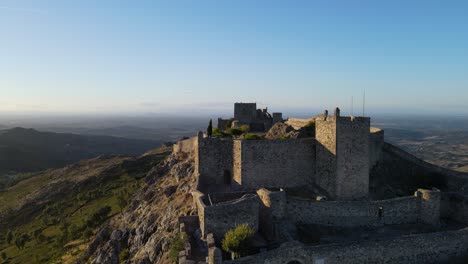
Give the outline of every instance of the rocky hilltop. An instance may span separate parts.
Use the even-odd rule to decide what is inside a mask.
[[[89,247],[83,260],[93,263],[119,263],[119,256],[121,261],[125,260],[129,263],[170,263],[169,251],[172,241],[178,236],[178,217],[187,215],[194,214],[194,209],[190,192],[194,189],[196,180],[193,174],[194,170],[193,158],[183,155],[170,155],[165,161],[151,169],[146,177],[144,185],[136,194],[128,208],[120,215],[112,219],[102,227]],[[122,257],[122,252],[126,252],[126,256]]]

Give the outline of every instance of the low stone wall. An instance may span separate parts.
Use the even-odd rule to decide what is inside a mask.
[[[286,244],[275,250],[270,251],[247,257],[231,261],[223,261],[223,263],[240,264],[255,263],[284,264],[293,261],[304,264],[309,263],[345,264],[364,263],[435,263],[447,261],[452,257],[468,256],[468,228],[463,230],[422,234],[406,236],[384,240],[360,242],[345,244],[317,246],[307,246],[295,243],[291,244]]]
[[[208,205],[203,201],[207,199],[201,192],[193,192],[192,194],[197,207],[202,235],[204,238],[208,233],[212,233],[217,241],[221,241],[227,231],[234,228],[238,225],[243,224],[248,224],[255,232],[258,231],[259,225],[259,208],[260,202],[258,196],[254,194],[247,194],[238,199],[211,205]]]
[[[288,215],[292,222],[299,224],[316,224],[330,226],[343,226],[347,227],[358,226],[372,226],[401,224],[418,222],[420,214],[420,199],[415,196],[409,196],[400,198],[378,201],[323,201],[303,200],[296,198],[289,198],[287,205]]]
[[[379,128],[371,127],[370,131],[369,146],[369,167],[370,169],[377,164],[377,163],[382,157],[382,152],[384,144],[384,130],[383,130]]]

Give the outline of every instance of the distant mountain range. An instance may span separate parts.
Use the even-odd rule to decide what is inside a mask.
[[[40,132],[36,130],[17,127],[18,128],[9,129],[0,131],[0,175],[10,173],[38,171],[50,168],[57,168],[86,159],[102,155],[138,155],[143,153],[148,150],[153,149],[161,145],[162,141],[154,140],[128,139],[118,137],[106,136],[81,135],[65,133]]]

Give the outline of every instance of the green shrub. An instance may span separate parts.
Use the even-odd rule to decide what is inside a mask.
[[[12,231],[10,230],[9,230],[6,235],[6,240],[7,244],[11,244],[11,243],[13,240],[14,236]]]
[[[96,227],[102,224],[108,217],[112,210],[110,206],[106,206],[104,207],[103,207],[98,210],[92,215],[90,217],[86,222],[85,225],[88,227]]]
[[[186,240],[186,234],[184,233],[180,233],[174,237],[171,243],[171,247],[169,252],[169,256],[172,262],[174,263],[178,263],[178,259],[179,253],[180,251],[184,250],[184,244]]]
[[[219,138],[231,138],[232,136],[232,135],[223,131],[221,131],[217,128],[213,128],[213,136]]]
[[[229,131],[229,133],[233,135],[234,136],[239,136],[243,134],[244,133],[241,129],[237,128],[231,128]]]
[[[253,134],[249,133],[245,135],[244,138],[246,140],[257,140],[261,139],[261,137],[255,134]]]
[[[129,255],[129,250],[130,249],[126,248],[122,250],[121,251],[119,254],[119,263],[122,263],[126,261],[127,259],[128,261]]]
[[[93,234],[93,229],[89,227],[86,227],[82,234],[82,238],[86,239],[90,238]]]
[[[234,229],[229,230],[226,234],[222,242],[222,247],[224,251],[228,252],[233,253],[234,257],[237,258],[244,256],[249,253],[252,237],[254,236],[254,232],[252,228],[247,224],[243,224],[238,226]]]
[[[249,125],[243,125],[239,127],[239,131],[240,129],[243,133],[244,134],[248,133],[250,129]]]

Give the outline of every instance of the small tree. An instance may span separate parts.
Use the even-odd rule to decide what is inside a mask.
[[[128,205],[127,198],[126,200],[125,196],[121,195],[122,196],[118,196],[118,203],[121,213],[123,213],[123,209]]]
[[[7,260],[7,256],[6,252],[2,252],[1,255],[2,260],[5,261]]]
[[[88,240],[93,234],[93,229],[89,227],[86,227],[82,234],[82,238],[85,238],[83,239]]]
[[[11,244],[12,241],[14,236],[13,235],[12,231],[10,230],[9,230],[6,235],[6,240],[7,244]]]
[[[207,129],[207,133],[208,137],[211,137],[213,132],[212,119],[210,119],[209,124]]]
[[[238,258],[244,256],[249,252],[250,248],[251,240],[254,235],[253,229],[247,224],[238,225],[235,229],[229,230],[226,234],[222,242],[222,247],[226,252],[230,252],[233,256],[233,258]]]
[[[23,249],[27,241],[29,241],[30,238],[29,237],[27,234],[21,234],[23,235],[17,234],[15,237],[15,244],[18,249]]]
[[[178,263],[179,252],[183,250],[184,250],[184,242],[186,241],[187,237],[185,233],[179,233],[173,238],[170,244],[171,244],[171,246],[169,252],[169,256],[173,264],[174,263]]]

